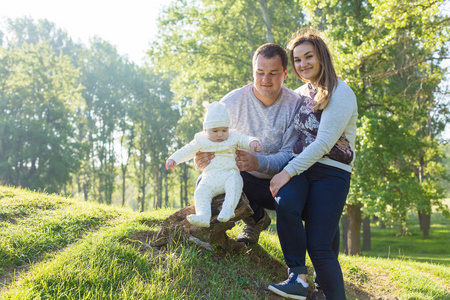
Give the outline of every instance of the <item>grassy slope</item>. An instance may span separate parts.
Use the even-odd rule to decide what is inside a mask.
[[[173,211],[162,210],[140,214],[124,209],[72,200],[52,195],[40,194],[18,189],[0,187],[0,299],[282,299],[270,294],[266,289],[268,284],[285,279],[286,275],[280,247],[276,235],[269,232],[263,232],[259,245],[250,247],[246,253],[218,255],[198,249],[194,246],[181,240],[172,243],[164,248],[153,248],[148,245],[159,229],[159,224]],[[366,257],[351,257],[340,255],[349,299],[446,299],[450,299],[450,268],[444,265],[416,262],[405,259]],[[229,232],[230,237],[235,237],[243,226],[239,225]]]

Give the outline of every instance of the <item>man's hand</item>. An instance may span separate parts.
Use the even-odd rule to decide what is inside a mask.
[[[250,147],[253,152],[261,151],[263,147],[261,143],[260,142],[255,140],[250,143]]]
[[[270,184],[270,189],[273,197],[275,198],[275,197],[279,191],[290,179],[291,178],[289,174],[284,170],[281,171],[281,172],[277,174],[271,179]]]
[[[215,157],[214,152],[197,152],[194,158],[195,163],[200,171],[204,171],[202,170],[208,165],[214,157]]]
[[[257,157],[248,151],[242,150],[237,150],[236,153],[236,164],[240,171],[248,171],[248,172],[256,170],[258,167],[258,161]]]
[[[173,159],[169,159],[166,161],[166,165],[165,165],[167,170],[169,169],[173,170],[177,164],[176,163]]]

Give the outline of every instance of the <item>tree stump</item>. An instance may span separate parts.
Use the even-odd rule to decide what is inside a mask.
[[[247,198],[243,192],[235,211],[235,217],[226,222],[220,222],[216,219],[221,210],[224,199],[224,194],[217,196],[212,199],[211,207],[212,215],[210,223],[210,227],[198,227],[188,222],[186,216],[195,213],[195,206],[191,205],[181,209],[174,213],[164,220],[158,233],[157,234],[152,246],[159,247],[167,245],[176,234],[180,233],[188,240],[195,243],[199,246],[215,253],[214,249],[221,251],[240,251],[245,249],[246,245],[231,239],[227,236],[226,231],[234,227],[236,221],[243,219],[253,214],[253,211],[250,206]]]

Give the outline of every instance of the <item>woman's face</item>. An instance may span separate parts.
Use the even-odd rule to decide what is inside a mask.
[[[297,72],[303,80],[310,82],[315,84],[319,74],[321,70],[321,68],[317,54],[313,45],[309,42],[305,42],[298,45],[293,49],[294,62],[295,68]]]

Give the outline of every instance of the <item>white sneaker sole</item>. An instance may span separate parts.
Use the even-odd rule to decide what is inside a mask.
[[[281,296],[289,299],[293,299],[306,300],[306,298],[305,296],[295,295],[288,294],[280,290],[279,290],[272,286],[269,286],[268,289],[274,293]]]

